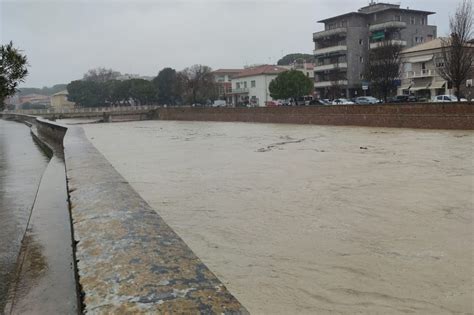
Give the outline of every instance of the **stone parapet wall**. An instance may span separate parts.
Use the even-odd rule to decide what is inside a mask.
[[[416,128],[437,129],[474,129],[474,103],[455,103],[443,104],[427,103],[425,104],[399,104],[365,105],[312,106],[292,107],[230,108],[203,108],[183,107],[157,108],[155,118],[165,120],[227,121],[274,123],[311,124],[324,125],[344,125],[378,127]]]
[[[139,313],[156,314],[247,314],[246,310],[227,290],[217,278],[200,260],[183,241],[163,220],[132,188],[95,147],[86,138],[81,127],[69,127],[64,140],[64,149],[74,233],[78,274],[83,295],[84,311],[88,313],[115,314],[135,314]]]

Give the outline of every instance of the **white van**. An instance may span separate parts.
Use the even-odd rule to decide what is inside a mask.
[[[212,105],[212,107],[225,107],[226,105],[226,101],[224,100],[215,100]]]

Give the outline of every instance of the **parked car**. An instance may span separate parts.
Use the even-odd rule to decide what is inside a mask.
[[[376,104],[380,103],[380,100],[374,97],[368,96],[364,96],[362,97],[358,97],[355,99],[355,103],[358,104]]]
[[[276,101],[267,101],[265,105],[268,107],[277,107],[278,105]]]
[[[324,105],[331,105],[332,103],[327,99],[320,99],[318,100],[319,104]]]
[[[319,99],[314,99],[308,102],[310,103],[307,105],[331,105],[331,103],[321,99],[317,100]]]
[[[432,101],[435,102],[457,102],[458,100],[458,98],[456,96],[452,95],[439,95],[434,97],[433,97]]]
[[[212,105],[212,107],[225,107],[226,105],[226,101],[224,100],[215,100]]]
[[[352,102],[344,98],[338,98],[340,99],[336,99],[331,103],[334,105],[350,105],[355,103],[353,102]]]
[[[411,95],[397,95],[397,96],[390,98],[386,101],[389,103],[402,103],[413,102],[417,102],[418,100],[419,99],[415,96]]]

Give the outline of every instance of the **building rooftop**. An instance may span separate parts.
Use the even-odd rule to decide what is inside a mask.
[[[410,7],[404,8],[400,8],[400,4],[380,3],[373,3],[361,8],[356,12],[350,12],[336,16],[328,18],[318,21],[318,23],[324,23],[333,20],[339,19],[343,17],[354,15],[362,16],[366,16],[378,12],[392,10],[402,11],[414,13],[423,13],[429,15],[435,14],[435,12],[419,10],[415,10],[408,8]]]
[[[67,95],[68,95],[68,91],[67,90],[63,90],[63,91],[58,92],[52,95],[52,96]]]
[[[226,74],[239,73],[243,71],[245,69],[218,69],[214,71],[213,72],[213,73],[218,74]]]
[[[443,43],[443,41],[449,39],[445,37],[440,37],[430,41],[411,47],[403,50],[402,53],[409,53],[422,51],[429,50],[438,49],[442,47]],[[474,44],[470,43],[466,46],[474,47]]]
[[[259,66],[245,69],[236,75],[234,78],[238,78],[252,76],[268,74],[279,74],[279,73],[287,71],[285,68],[273,65],[261,65],[263,66]]]

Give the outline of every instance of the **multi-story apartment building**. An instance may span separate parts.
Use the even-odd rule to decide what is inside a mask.
[[[351,12],[319,21],[325,25],[324,30],[313,34],[313,40],[315,44],[314,54],[317,61],[315,68],[315,91],[324,97],[336,86],[346,97],[353,97],[362,94],[363,73],[370,49],[376,48],[385,41],[401,45],[407,48],[436,38],[436,26],[428,25],[428,16],[435,13],[432,12],[401,8],[400,5],[385,3],[372,3],[356,12]]]

